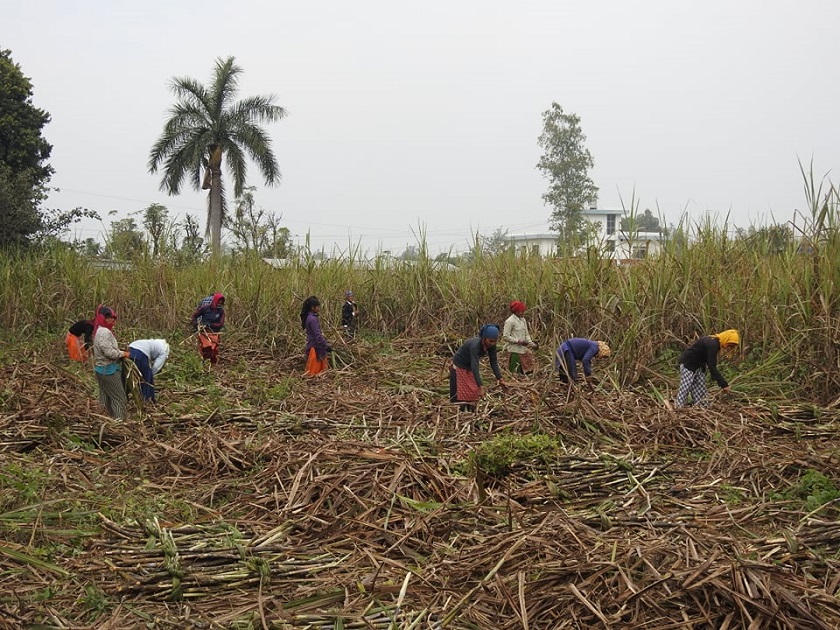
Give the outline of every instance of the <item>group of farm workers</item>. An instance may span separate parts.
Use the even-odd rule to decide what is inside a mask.
[[[130,343],[127,350],[121,350],[113,331],[117,318],[116,310],[108,306],[100,304],[93,319],[76,321],[68,330],[65,341],[69,357],[73,360],[86,362],[92,351],[94,370],[99,388],[99,400],[110,416],[121,420],[125,417],[127,404],[126,375],[122,362],[124,358],[133,362],[141,376],[140,391],[144,401],[156,402],[154,378],[164,365],[170,353],[169,344],[163,339],[140,339]],[[199,352],[203,358],[213,364],[218,362],[220,334],[225,324],[225,295],[217,292],[200,300],[190,319],[191,326],[197,335]],[[300,319],[307,337],[306,351],[307,362],[305,375],[313,376],[323,371],[328,367],[327,354],[333,350],[322,334],[319,321],[320,303],[314,295],[304,301]],[[348,289],[342,309],[342,326],[345,334],[350,340],[355,334],[359,311],[352,292]]]
[[[127,405],[126,382],[126,375],[122,365],[122,359],[130,360],[136,367],[141,377],[140,391],[144,400],[154,403],[156,399],[154,376],[161,370],[169,355],[171,349],[165,339],[139,339],[130,343],[126,350],[121,350],[113,331],[117,320],[117,312],[104,304],[97,308],[93,320],[79,320],[71,326],[65,340],[70,359],[86,362],[91,351],[93,356],[94,370],[99,389],[99,401],[110,416],[119,419],[125,418]]]
[[[534,368],[533,350],[539,346],[531,338],[524,315],[526,308],[524,303],[517,300],[510,303],[511,314],[507,319],[501,332],[496,325],[488,324],[481,328],[478,335],[469,339],[455,352],[450,365],[449,385],[451,402],[459,404],[461,410],[475,410],[476,403],[485,393],[479,367],[481,357],[487,356],[498,385],[507,388],[498,364],[497,347],[500,335],[509,358],[507,366],[512,374],[529,374]],[[674,403],[677,408],[693,405],[708,406],[709,402],[706,382],[706,369],[724,392],[729,392],[729,384],[717,368],[718,354],[732,352],[741,343],[738,330],[730,329],[717,334],[700,337],[682,352],[679,359],[680,379],[678,390]],[[555,351],[554,366],[560,380],[565,383],[580,383],[576,362],[582,364],[585,379],[592,379],[592,359],[610,357],[611,349],[604,341],[578,337],[565,339]]]
[[[120,349],[114,332],[117,316],[116,310],[106,305],[99,305],[92,320],[79,320],[69,328],[65,341],[69,357],[73,360],[86,362],[92,352],[95,374],[99,389],[99,401],[111,417],[122,419],[126,417],[127,399],[126,387],[127,375],[123,360],[131,361],[140,375],[140,394],[145,402],[156,403],[155,376],[162,369],[170,354],[170,347],[166,339],[139,339],[131,342],[125,350]],[[224,297],[220,292],[201,299],[191,318],[191,326],[198,332],[199,348],[203,358],[215,364],[218,356],[219,334],[225,323]]]
[[[113,330],[117,317],[113,308],[100,304],[93,320],[81,320],[71,326],[65,338],[70,359],[86,361],[91,348],[101,404],[113,418],[124,418],[127,402],[125,379],[121,366],[122,358],[132,361],[142,377],[140,390],[144,400],[155,402],[154,377],[164,365],[170,353],[169,344],[163,339],[140,339],[130,343],[127,350],[120,350]],[[474,410],[485,392],[480,370],[480,359],[486,356],[499,387],[507,388],[498,362],[497,345],[501,337],[508,359],[508,369],[512,374],[529,375],[534,371],[534,350],[539,346],[530,336],[525,316],[526,305],[517,299],[509,304],[510,313],[501,331],[496,324],[485,324],[476,336],[466,340],[452,356],[449,373],[450,400],[464,410]],[[740,345],[738,330],[730,329],[714,335],[702,336],[684,350],[679,357],[680,382],[674,403],[677,408],[693,405],[705,406],[709,405],[706,370],[723,390],[729,392],[729,385],[716,366],[720,353],[728,354]],[[576,364],[581,363],[584,378],[592,382],[592,360],[608,358],[612,351],[605,341],[574,337],[563,341],[555,351],[554,366],[560,381],[571,385],[582,382]],[[200,301],[191,318],[191,327],[197,332],[201,356],[213,364],[218,360],[219,336],[225,324],[225,296],[215,292]],[[329,368],[328,356],[333,350],[323,334],[320,323],[320,301],[314,294],[303,301],[299,320],[306,336],[304,376],[315,376]],[[355,334],[359,310],[351,290],[347,290],[342,308],[342,328],[346,337],[351,340]]]

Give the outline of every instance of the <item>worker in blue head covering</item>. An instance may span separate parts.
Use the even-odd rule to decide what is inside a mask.
[[[450,368],[450,400],[455,403],[459,403],[462,410],[474,411],[477,401],[484,395],[485,391],[479,368],[480,358],[486,355],[489,359],[492,372],[500,386],[506,387],[498,363],[496,345],[500,335],[499,328],[495,325],[489,324],[482,327],[478,335],[467,340],[454,354]]]

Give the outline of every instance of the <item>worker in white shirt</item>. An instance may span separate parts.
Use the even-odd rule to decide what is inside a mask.
[[[526,306],[522,301],[517,300],[510,303],[510,315],[504,324],[502,338],[505,345],[504,349],[509,355],[508,367],[513,374],[531,374],[534,369],[534,360],[533,349],[537,348],[537,343],[533,341],[528,331],[527,323],[524,317]]]
[[[162,339],[140,339],[129,344],[129,357],[136,365],[143,379],[141,386],[141,393],[144,400],[150,400],[156,402],[154,382],[154,375],[160,371],[169,356],[170,348],[166,340]]]

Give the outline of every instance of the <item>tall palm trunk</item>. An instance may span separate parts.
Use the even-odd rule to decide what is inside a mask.
[[[220,146],[216,145],[210,145],[209,149],[208,172],[210,176],[210,189],[209,202],[208,223],[210,230],[212,255],[218,257],[221,253],[222,203],[221,170],[222,151]]]

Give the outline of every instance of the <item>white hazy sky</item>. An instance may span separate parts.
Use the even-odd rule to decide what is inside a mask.
[[[268,127],[284,180],[277,188],[266,188],[254,164],[248,171],[258,205],[278,213],[299,241],[309,230],[314,247],[355,244],[400,253],[424,230],[431,252],[465,249],[474,233],[489,234],[498,228],[519,231],[546,223],[550,212],[540,199],[548,184],[536,169],[542,113],[555,101],[579,117],[596,164],[591,177],[600,188],[599,207],[618,208],[634,194],[639,203],[675,223],[686,210],[695,221],[710,213],[743,227],[787,220],[805,203],[798,159],[822,177],[840,164],[840,82],[835,74],[840,56],[840,4],[837,0],[641,1],[483,0],[255,2],[251,1],[3,0],[2,41],[34,85],[34,103],[53,117],[43,134],[53,144],[54,192],[48,205],[65,209],[81,206],[98,211],[106,223],[160,202],[174,215],[192,213],[204,226],[206,196],[187,187],[175,198],[159,192],[160,178],[147,173],[148,152],[162,130],[172,98],[169,80],[186,76],[208,83],[216,58],[233,55],[243,70],[240,97],[272,93],[289,117]],[[86,222],[77,237],[99,237],[104,225]]]

